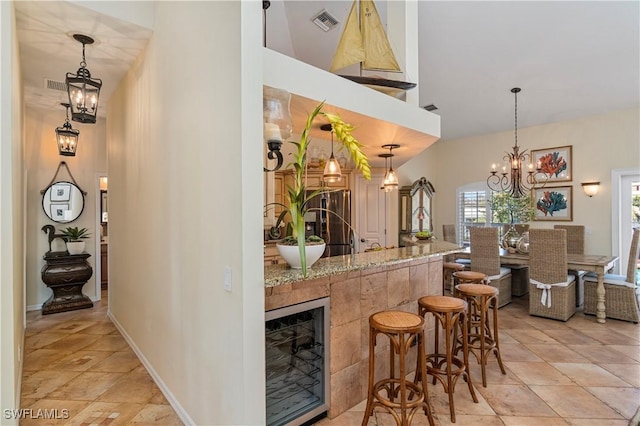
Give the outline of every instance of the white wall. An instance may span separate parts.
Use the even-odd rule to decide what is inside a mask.
[[[96,278],[95,264],[100,261],[100,253],[95,254],[95,238],[100,238],[100,229],[95,229],[96,219],[96,179],[96,172],[106,172],[106,128],[104,119],[99,118],[96,124],[83,124],[72,121],[72,127],[80,131],[76,156],[59,156],[55,136],[55,129],[63,124],[65,119],[65,111],[62,106],[58,109],[25,108],[25,162],[27,177],[27,309],[40,309],[41,305],[52,295],[52,290],[47,287],[41,279],[41,270],[45,263],[43,256],[49,249],[47,234],[40,229],[47,224],[55,226],[57,233],[68,226],[89,228],[91,236],[86,242],[86,250],[91,256],[88,261],[94,270],[94,274],[83,287],[83,293],[93,300],[97,298],[95,282]],[[65,161],[78,186],[86,192],[83,211],[77,220],[67,223],[56,223],[49,219],[43,211],[41,190],[45,189],[52,180],[61,161]],[[61,167],[56,180],[73,181],[65,168]]]
[[[573,189],[573,222],[531,222],[532,227],[549,228],[558,223],[581,224],[591,228],[592,234],[586,235],[585,253],[611,255],[611,169],[640,167],[640,110],[631,109],[541,126],[518,129],[518,141],[521,149],[540,149],[572,145],[573,178],[571,182],[559,182],[557,186],[571,185]],[[492,163],[499,163],[504,151],[511,151],[514,140],[512,131],[454,140],[438,141],[419,156],[399,168],[398,173],[403,185],[409,184],[423,175],[433,183],[437,193],[433,199],[434,219],[434,231],[441,236],[442,224],[456,222],[456,188],[472,182],[486,181]],[[582,192],[581,181],[601,181],[599,193],[591,199]]]
[[[262,250],[262,109],[261,6],[259,2],[159,2],[156,9],[154,35],[109,102],[107,136],[109,166],[109,263],[110,313],[185,421],[197,424],[263,424],[265,420],[264,339],[264,296]],[[232,292],[223,290],[223,272],[226,266],[232,270]]]
[[[24,195],[22,136],[23,121],[22,106],[22,84],[20,76],[18,46],[13,5],[11,2],[0,2],[0,194],[0,258],[0,358],[0,404],[3,425],[18,424],[15,418],[5,418],[5,409],[17,409],[20,404],[20,393],[22,354],[25,327],[24,314]]]

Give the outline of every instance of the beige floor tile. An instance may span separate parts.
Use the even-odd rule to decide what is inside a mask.
[[[589,362],[606,363],[635,363],[635,361],[624,354],[613,349],[607,345],[569,345],[568,347],[589,360]]]
[[[525,385],[493,385],[486,388],[479,388],[480,392],[496,413],[501,416],[548,417],[552,417],[557,415],[545,402]]]
[[[504,416],[499,417],[505,426],[565,426],[569,424],[563,419],[559,417],[526,417]]]
[[[504,424],[497,415],[487,416],[478,415],[474,415],[456,414],[456,423],[452,423],[449,417],[443,415],[439,416],[439,421],[441,425],[471,425],[494,426],[503,426]]]
[[[120,351],[128,349],[129,347],[125,339],[121,335],[117,334],[108,334],[106,335],[96,335],[97,339],[95,341],[83,348],[84,350],[107,351]]]
[[[546,334],[553,338],[558,342],[565,345],[600,345],[600,342],[586,335],[578,330],[567,328],[563,328],[563,329],[545,330],[545,334]]]
[[[81,373],[78,372],[69,371],[40,370],[26,378],[22,383],[21,396],[28,398],[42,399],[59,387],[67,383]]]
[[[608,347],[617,352],[619,352],[627,356],[637,362],[640,362],[640,346],[622,345],[608,345]]]
[[[513,374],[519,378],[524,384],[531,385],[549,385],[572,384],[571,379],[547,363],[531,362],[508,362],[506,364]]]
[[[543,360],[523,345],[519,343],[506,343],[500,342],[501,350],[501,354],[503,362],[510,361],[535,361],[542,362]]]
[[[92,401],[96,399],[110,388],[116,382],[122,377],[122,373],[109,373],[83,372],[65,385],[61,387],[49,394],[49,398],[58,399],[63,399],[87,401]]]
[[[629,387],[630,385],[614,375],[599,366],[594,364],[578,363],[552,363],[551,365],[573,380],[577,384],[581,386],[598,386],[621,387]]]
[[[77,351],[65,356],[54,363],[50,365],[49,369],[60,371],[79,371],[77,372],[85,371],[110,356],[110,352],[92,351],[86,351]]]
[[[550,362],[565,362],[569,360],[573,362],[590,362],[589,360],[578,353],[570,349],[566,346],[562,344],[536,344],[526,343],[525,346],[531,351],[545,361]]]
[[[636,335],[621,333],[611,327],[606,329],[598,328],[581,330],[583,333],[604,344],[613,345],[624,345],[633,344],[638,345],[640,341]]]
[[[601,367],[610,372],[631,385],[632,387],[640,388],[640,365],[636,364],[600,364]]]
[[[587,387],[586,390],[608,405],[627,419],[631,419],[640,405],[640,389],[636,388],[623,388],[601,387]]]
[[[562,417],[602,419],[620,419],[622,416],[581,387],[574,385],[569,385],[565,386],[531,386],[532,391],[536,393],[541,398],[557,413]]]
[[[464,414],[469,415],[476,415],[487,416],[496,415],[496,413],[478,390],[478,386],[473,387],[479,403],[474,402],[466,384],[461,378],[455,387],[454,396],[454,407],[456,416]],[[430,386],[429,391],[430,398],[434,411],[439,418],[450,417],[449,398],[448,394],[444,392],[443,388],[437,381],[436,385]]]
[[[68,336],[68,334],[57,332],[40,332],[36,334],[29,335],[25,337],[24,349],[25,353],[38,349],[42,348],[63,338]]]
[[[502,374],[498,364],[492,354],[485,368],[488,385],[493,384],[520,384],[521,382],[506,366],[504,362],[506,374]],[[478,387],[482,386],[482,377],[481,366],[474,360],[476,359],[472,357],[470,361],[470,374],[472,378],[472,382]]]
[[[111,352],[104,352],[109,355],[100,362],[91,367],[89,371],[96,372],[105,372],[128,373],[142,365],[133,351],[129,350],[109,353]],[[146,373],[146,369],[142,371]]]
[[[160,391],[153,395],[149,401],[149,404],[164,405],[170,405],[164,394]]]
[[[553,344],[557,343],[556,340],[546,334],[542,331],[533,329],[519,329],[517,330],[510,330],[509,334],[518,342],[528,344],[526,343],[538,344],[545,343],[549,344]]]
[[[80,425],[84,426],[95,425],[126,425],[130,424],[132,418],[138,414],[145,406],[141,404],[127,403],[94,402],[88,405],[76,416],[71,420],[70,425]]]
[[[19,424],[22,426],[27,425],[43,426],[54,425],[68,425],[72,419],[88,405],[89,402],[70,400],[44,399],[40,399],[29,405],[23,405],[22,408],[26,410]]]
[[[96,324],[95,322],[79,320],[71,320],[59,324],[51,329],[52,332],[56,332],[70,334],[76,333],[81,331]]]
[[[623,419],[593,419],[571,418],[564,419],[572,426],[629,426],[628,421]]]
[[[105,335],[114,333],[114,332],[119,334],[116,327],[114,326],[112,322],[108,320],[104,320],[96,323],[93,325],[83,330],[83,333],[88,334],[98,334]]]
[[[52,364],[64,357],[70,355],[72,351],[64,351],[52,349],[38,349],[29,353],[25,354],[23,369],[26,371],[38,371],[47,368]]]
[[[363,418],[363,412],[348,411],[338,416],[333,419],[325,418],[316,423],[316,425],[321,426],[360,426],[362,422]],[[368,424],[371,426],[377,426],[375,416],[371,416]]]
[[[89,345],[101,337],[97,335],[87,335],[78,333],[76,334],[71,334],[48,345],[43,347],[43,349],[50,349],[66,351],[73,351],[82,350]]]
[[[166,426],[175,425],[183,425],[183,423],[171,407],[164,405],[147,404],[131,421],[131,424],[154,424]]]
[[[124,376],[114,384],[98,398],[99,401],[106,402],[127,402],[140,403],[144,404],[149,402],[150,400],[159,390],[153,381],[150,375],[146,373],[132,373]]]

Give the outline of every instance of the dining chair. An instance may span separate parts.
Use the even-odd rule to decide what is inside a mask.
[[[640,319],[639,305],[640,301],[640,289],[638,285],[638,259],[640,255],[640,228],[634,230],[629,253],[629,258],[626,276],[611,274],[605,274],[604,279],[605,297],[606,317],[616,319],[638,323]],[[597,297],[596,291],[598,279],[594,273],[590,272],[584,275],[585,297],[585,305],[584,310],[585,314],[596,315]]]
[[[567,248],[566,229],[529,229],[529,262],[530,268],[529,297],[529,311],[530,315],[566,321],[576,313],[575,298],[575,277],[567,273]]]
[[[457,259],[454,254],[443,256],[443,296],[445,290],[453,292],[453,283],[452,274],[457,271],[462,270],[470,270],[470,259]],[[442,236],[443,240],[457,245],[458,244],[456,236],[455,224],[442,224],[443,234]]]
[[[563,229],[567,231],[567,254],[584,254],[585,238],[585,226],[581,225],[560,225],[556,224],[553,229]],[[569,273],[576,277],[576,307],[581,307],[584,303],[584,280],[583,278],[587,271],[579,270],[569,270]]]
[[[498,307],[502,307],[511,302],[512,298],[511,293],[511,269],[507,267],[502,267],[500,263],[499,240],[499,229],[495,227],[469,227],[470,235],[470,251],[471,271],[480,272],[489,276],[489,285],[498,289]]]
[[[443,232],[443,240],[455,244],[459,244],[457,240],[456,228],[454,224],[442,224]],[[455,255],[451,255],[451,257],[446,259],[450,262],[453,262],[465,265],[465,269],[469,271],[470,259],[459,259],[455,258]]]

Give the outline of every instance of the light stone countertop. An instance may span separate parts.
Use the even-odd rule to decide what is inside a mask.
[[[265,287],[271,287],[305,280],[309,280],[351,271],[358,271],[377,267],[402,263],[418,259],[455,253],[464,249],[460,246],[447,242],[437,240],[426,243],[422,243],[412,246],[340,256],[336,256],[319,259],[313,266],[307,270],[307,277],[303,278],[301,270],[290,268],[287,264],[270,265],[265,267],[264,271]]]

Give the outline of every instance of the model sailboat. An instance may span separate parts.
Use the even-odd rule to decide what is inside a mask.
[[[374,3],[370,0],[354,0],[349,15],[330,68],[331,73],[359,62],[361,70],[393,72],[401,72]],[[417,84],[407,82],[374,77],[340,75],[343,77],[362,84],[388,87],[405,90],[414,88]],[[361,4],[358,12],[357,3]]]

